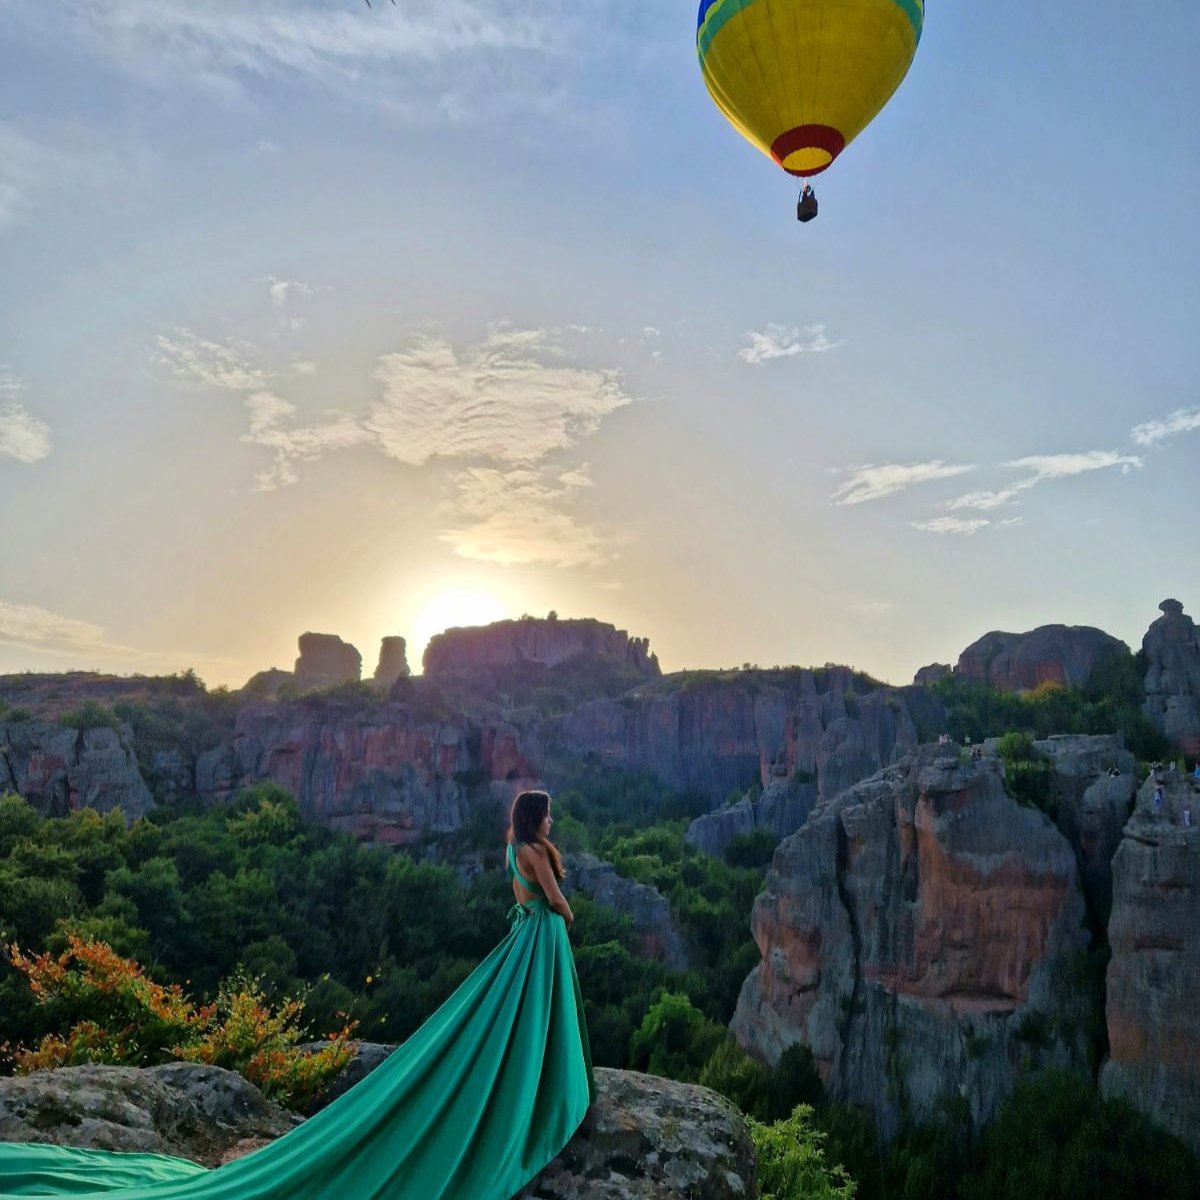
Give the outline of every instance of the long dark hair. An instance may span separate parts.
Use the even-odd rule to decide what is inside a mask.
[[[548,813],[551,797],[546,791],[523,791],[517,795],[512,804],[508,837],[509,842],[518,846],[522,844],[539,845],[544,847],[555,875],[560,881],[566,876],[559,851],[550,841],[539,834],[540,825]]]

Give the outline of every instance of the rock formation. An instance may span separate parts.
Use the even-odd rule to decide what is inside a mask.
[[[917,735],[905,692],[880,687],[844,667],[815,670],[750,671],[671,676],[623,697],[585,703],[546,726],[547,753],[591,757],[605,766],[648,771],[676,791],[698,793],[716,804],[756,783],[816,780],[820,797],[826,799],[898,758],[916,745]]]
[[[591,897],[598,903],[629,918],[641,952],[646,957],[661,961],[674,970],[684,971],[690,964],[684,943],[676,927],[667,902],[656,889],[618,875],[613,866],[587,853],[577,853],[570,856],[570,871],[564,885],[568,895],[574,888]]]
[[[1108,931],[1112,955],[1107,974],[1107,1022],[1110,1054],[1100,1076],[1104,1095],[1124,1097],[1200,1153],[1200,1039],[1197,1035],[1196,1000],[1200,993],[1200,786],[1183,773],[1166,771],[1144,782],[1113,863],[1113,905]],[[1155,805],[1154,790],[1163,787],[1163,802]],[[1192,824],[1184,826],[1184,810],[1190,810]]]
[[[179,1063],[146,1069],[100,1066],[69,1068],[0,1080],[0,1139],[166,1154],[216,1166],[287,1132],[302,1120],[267,1101],[259,1091],[236,1074],[213,1067]],[[520,1196],[525,1200],[692,1200],[748,1200],[756,1194],[756,1161],[746,1122],[733,1105],[708,1089],[638,1074],[597,1068],[597,1097],[584,1122],[563,1152]],[[376,1047],[357,1079],[386,1059],[389,1047]]]
[[[757,798],[749,792],[734,803],[723,806],[694,820],[685,835],[687,841],[705,853],[721,858],[734,838],[766,831],[778,842],[801,828],[816,802],[817,790],[815,783],[772,780]]]
[[[962,761],[928,745],[814,810],[805,826],[779,847],[751,923],[763,959],[744,984],[731,1029],[746,1048],[772,1062],[795,1040],[808,1045],[831,1094],[872,1111],[884,1137],[894,1136],[904,1119],[928,1117],[947,1091],[963,1095],[977,1124],[984,1123],[1010,1091],[1024,1066],[1087,1061],[1080,1026],[1086,1002],[1070,982],[1070,962],[1086,947],[1085,908],[1073,851],[1044,813],[1017,805],[1003,790],[999,761]]]
[[[294,682],[295,678],[293,673],[277,668],[271,668],[255,673],[243,686],[242,691],[259,697],[275,697],[284,686]]]
[[[323,688],[361,680],[362,657],[355,647],[345,642],[338,635],[307,632],[299,636],[300,654],[295,663],[294,676],[298,687],[305,690]]]
[[[31,1075],[0,1079],[0,1141],[65,1145],[128,1152],[149,1152],[188,1158],[210,1167],[218,1165],[235,1145],[247,1139],[271,1139],[287,1132],[302,1119],[277,1107],[238,1074],[211,1066],[183,1063],[174,1063],[144,1069],[94,1065],[35,1072]]]
[[[498,622],[484,626],[451,629],[432,638],[424,654],[424,673],[435,678],[464,669],[509,667],[530,662],[552,668],[579,658],[613,660],[629,666],[648,679],[661,674],[656,656],[650,653],[647,639],[635,638],[609,624],[590,619],[575,620],[523,618]]]
[[[1144,711],[1161,732],[1191,757],[1200,757],[1200,632],[1192,619],[1185,616],[1181,602],[1169,598],[1159,605],[1163,615],[1152,623],[1143,639],[1142,647],[1146,662]]]
[[[595,1072],[598,1095],[578,1132],[559,1157],[514,1200],[709,1200],[747,1200],[757,1194],[755,1155],[744,1117],[731,1103],[709,1089],[636,1073],[599,1068]]]
[[[1024,634],[990,632],[962,651],[954,673],[971,682],[1007,691],[1025,691],[1049,682],[1078,688],[1086,685],[1096,667],[1115,654],[1127,656],[1131,651],[1124,643],[1096,628],[1046,625]]]
[[[379,658],[373,677],[376,684],[384,688],[390,688],[398,678],[410,676],[410,671],[406,654],[406,639],[400,636],[387,636],[382,639]]]
[[[953,675],[953,668],[948,664],[934,663],[921,668],[916,673],[914,677],[914,685],[924,687],[931,686]]]
[[[105,725],[80,730],[39,719],[8,721],[0,713],[0,793],[15,791],[44,816],[60,816],[71,810],[89,806],[103,813],[119,807],[129,822],[154,808],[154,800],[139,768],[127,725],[119,731]]]

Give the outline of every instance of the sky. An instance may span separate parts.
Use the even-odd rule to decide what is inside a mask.
[[[204,0],[0,1],[0,671],[197,672],[211,685],[239,686],[258,669],[293,666],[300,632],[334,632],[359,647],[369,676],[383,635],[407,636],[411,662],[438,628],[525,614],[599,618],[648,639],[665,669],[844,662],[899,685],[927,662],[950,662],[982,633],[1057,623],[1098,626],[1136,646],[1168,595],[1200,611],[1200,236],[1197,232],[1200,9],[1192,0],[1016,6],[930,3],[914,67],[890,104],[817,183],[820,218],[796,223],[794,181],[736,135],[709,100],[695,61],[695,3],[553,0],[518,7],[495,0]]]

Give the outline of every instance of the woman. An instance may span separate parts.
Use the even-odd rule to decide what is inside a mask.
[[[559,886],[564,873],[559,853],[550,840],[550,798],[546,792],[522,792],[513,803],[506,855],[515,898],[509,934],[426,1023],[365,1080],[295,1130],[253,1153],[212,1171],[175,1157],[0,1143],[0,1200],[38,1196],[103,1197],[120,1200],[507,1200],[559,1153],[581,1121],[595,1093],[583,1007],[567,933],[574,916]]]

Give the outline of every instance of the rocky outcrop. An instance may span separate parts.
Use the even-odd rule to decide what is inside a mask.
[[[1200,784],[1179,772],[1166,771],[1144,782],[1113,863],[1113,907],[1108,932],[1112,955],[1107,974],[1107,1023],[1110,1052],[1100,1078],[1104,1095],[1124,1097],[1200,1153],[1200,1039],[1197,1035],[1196,999],[1200,994]],[[1153,793],[1161,786],[1163,799],[1156,804]],[[1190,824],[1184,824],[1184,810],[1190,811]]]
[[[757,1194],[755,1154],[744,1117],[731,1103],[709,1089],[636,1073],[599,1068],[595,1072],[598,1095],[580,1129],[557,1159],[520,1194],[516,1200],[691,1200],[749,1200]]]
[[[1035,752],[1050,762],[1053,772],[1050,798],[1054,822],[1076,851],[1084,890],[1096,931],[1104,930],[1111,910],[1112,886],[1112,862],[1134,803],[1137,786],[1134,756],[1126,750],[1120,735],[1058,735],[1034,743]]]
[[[295,663],[294,674],[297,687],[306,690],[328,687],[361,680],[362,656],[355,647],[345,642],[338,635],[307,632],[299,636],[300,654]]]
[[[816,801],[817,789],[814,783],[772,781],[758,796],[748,793],[735,802],[703,815],[692,822],[685,835],[687,842],[703,852],[721,858],[735,838],[758,833],[768,833],[777,843],[797,830],[804,824]]]
[[[277,1108],[237,1074],[216,1068],[182,1063],[146,1069],[99,1066],[68,1068],[0,1081],[0,1140],[44,1143],[122,1151],[143,1151],[186,1158],[211,1167],[250,1152],[301,1123],[301,1118]],[[745,1120],[732,1104],[707,1089],[629,1072],[596,1069],[597,1096],[582,1125],[562,1153],[520,1195],[525,1200],[750,1200],[756,1193],[756,1159]],[[386,1059],[391,1047],[376,1047],[377,1052],[357,1079]]]
[[[847,668],[835,667],[816,671],[797,668],[770,672],[749,671],[673,676],[620,698],[586,703],[546,726],[547,753],[590,757],[604,766],[648,771],[676,791],[698,793],[716,804],[758,782],[764,788],[773,781],[815,780],[823,800],[901,757],[918,743],[905,692],[876,686]]]
[[[375,669],[373,679],[378,686],[389,689],[398,678],[410,676],[410,671],[406,654],[406,639],[400,636],[387,636],[382,639],[378,663]]]
[[[0,1079],[0,1140],[134,1152],[149,1152],[188,1158],[208,1166],[217,1166],[244,1139],[270,1139],[286,1133],[302,1119],[277,1107],[238,1074],[210,1066],[174,1063],[143,1069],[108,1066],[81,1066]]]
[[[1087,1001],[1072,982],[1071,962],[1086,948],[1085,905],[1072,848],[1044,814],[1019,805],[1005,794],[998,759],[964,760],[929,745],[813,811],[806,825],[779,847],[751,923],[763,959],[744,984],[731,1028],[744,1047],[773,1062],[795,1040],[808,1045],[831,1094],[872,1111],[884,1137],[894,1136],[904,1119],[928,1117],[947,1091],[964,1096],[977,1125],[992,1115],[1025,1067],[1055,1063],[1082,1065],[1087,1059],[1080,1028]]]
[[[577,659],[613,660],[632,667],[647,679],[661,674],[656,657],[650,652],[647,638],[630,638],[626,631],[593,619],[572,620],[523,618],[498,622],[484,626],[452,629],[431,638],[423,659],[425,673],[434,678],[460,670],[502,668],[530,663],[552,668]]]
[[[271,668],[256,673],[246,683],[241,690],[252,695],[262,697],[275,697],[286,685],[294,683],[295,679],[293,673],[277,668]]]
[[[143,778],[131,744],[128,726],[115,729],[104,725],[80,730],[41,720],[6,721],[0,713],[0,793],[15,791],[44,816],[58,816],[85,806],[104,813],[119,807],[129,822],[154,808],[154,800]]]
[[[1130,650],[1124,643],[1096,628],[1046,625],[1027,633],[1018,634],[995,631],[985,635],[961,653],[954,674],[971,682],[1007,691],[1026,691],[1047,683],[1076,687],[1086,686],[1097,666],[1116,655],[1129,656]]]
[[[1143,639],[1142,647],[1146,663],[1144,712],[1159,730],[1189,756],[1200,757],[1200,632],[1192,619],[1184,615],[1182,603],[1169,598],[1159,605],[1163,615],[1152,623]]]
[[[571,854],[568,875],[564,883],[565,895],[576,889],[591,897],[599,904],[629,918],[640,951],[645,957],[661,961],[671,969],[679,971],[687,969],[690,963],[683,940],[676,927],[667,902],[657,890],[619,875],[613,866],[587,853]]]
[[[929,687],[953,675],[953,668],[948,664],[942,664],[934,663],[921,668],[917,671],[914,677],[914,686]]]

